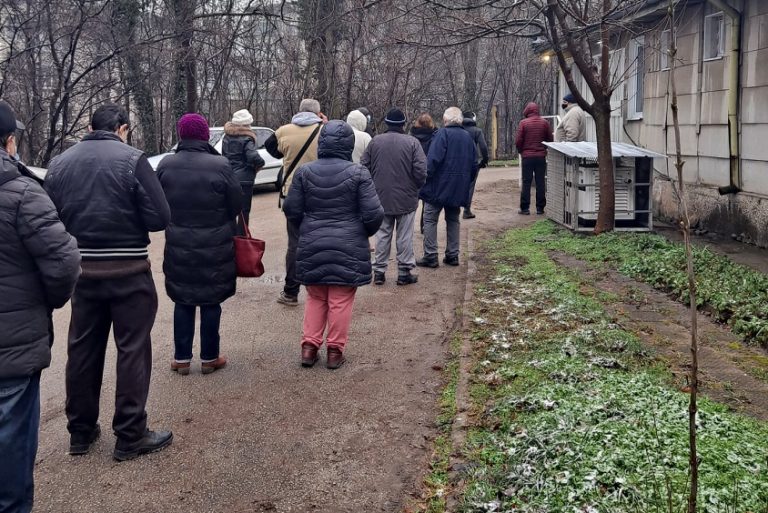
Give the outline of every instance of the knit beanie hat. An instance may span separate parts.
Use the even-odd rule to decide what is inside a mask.
[[[389,125],[404,125],[406,122],[406,118],[404,114],[401,110],[397,108],[392,108],[387,114],[385,119],[385,123]]]
[[[182,116],[177,123],[177,129],[178,135],[181,140],[194,140],[209,141],[209,128],[206,119],[199,114],[193,113],[189,113]]]
[[[250,112],[246,109],[242,109],[234,113],[231,121],[233,124],[240,125],[249,126],[253,123],[254,119]]]
[[[576,103],[576,100],[573,94],[569,93],[563,97],[563,101],[570,103]]]

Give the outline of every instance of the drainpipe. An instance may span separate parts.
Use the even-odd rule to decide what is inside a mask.
[[[731,55],[729,65],[728,104],[729,150],[730,164],[730,182],[728,186],[718,188],[720,195],[731,194],[740,192],[741,173],[740,168],[740,147],[738,117],[740,88],[741,24],[742,26],[741,13],[723,0],[708,0],[710,4],[723,11],[731,20],[731,41],[729,50]]]

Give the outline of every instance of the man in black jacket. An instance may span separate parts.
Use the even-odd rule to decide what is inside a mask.
[[[471,135],[475,144],[477,152],[477,170],[481,169],[487,166],[489,159],[488,147],[482,130],[477,125],[475,112],[467,111],[463,112],[464,117],[463,126]],[[476,217],[471,210],[471,206],[478,174],[475,174],[471,183],[470,188],[468,205],[464,208],[463,219],[472,219]]]
[[[112,327],[117,348],[116,400],[113,429],[117,439],[113,457],[121,461],[164,448],[172,442],[171,431],[148,431],[145,408],[149,388],[152,360],[150,335],[157,309],[157,296],[148,258],[149,231],[162,231],[170,220],[170,211],[160,184],[145,155],[127,144],[128,114],[116,104],[106,104],[95,110],[91,120],[90,133],[79,143],[54,159],[50,164],[45,185],[68,231],[76,237],[82,256],[82,274],[73,296],[66,374],[66,411],[70,436],[70,454],[86,454],[99,435],[99,400],[108,335]]]
[[[71,295],[80,272],[80,257],[75,239],[68,234],[58,217],[54,206],[39,184],[15,161],[17,124],[13,111],[6,102],[0,101],[0,242],[0,331],[4,334],[0,339],[0,456],[0,512],[30,513],[33,503],[33,471],[37,449],[40,408],[40,372],[50,364],[53,338],[52,310],[63,306]]]

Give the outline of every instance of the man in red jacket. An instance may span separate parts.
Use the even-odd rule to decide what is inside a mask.
[[[522,185],[519,214],[530,215],[530,193],[532,181],[535,177],[536,187],[536,210],[538,215],[543,215],[546,204],[546,160],[547,148],[542,142],[552,142],[553,138],[552,131],[548,121],[540,117],[538,104],[532,102],[527,104],[523,112],[524,117],[519,124],[515,143],[522,160]]]

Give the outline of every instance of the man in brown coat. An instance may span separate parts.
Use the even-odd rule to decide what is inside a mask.
[[[302,164],[317,160],[317,146],[320,126],[328,120],[321,112],[319,102],[314,99],[303,99],[300,105],[299,112],[293,116],[291,123],[281,126],[265,143],[265,148],[274,158],[283,158],[281,198],[286,198],[296,171]],[[299,233],[297,227],[287,220],[288,246],[286,253],[286,274],[284,288],[277,299],[279,303],[291,306],[298,306],[298,297],[300,285],[296,278],[296,255]]]

